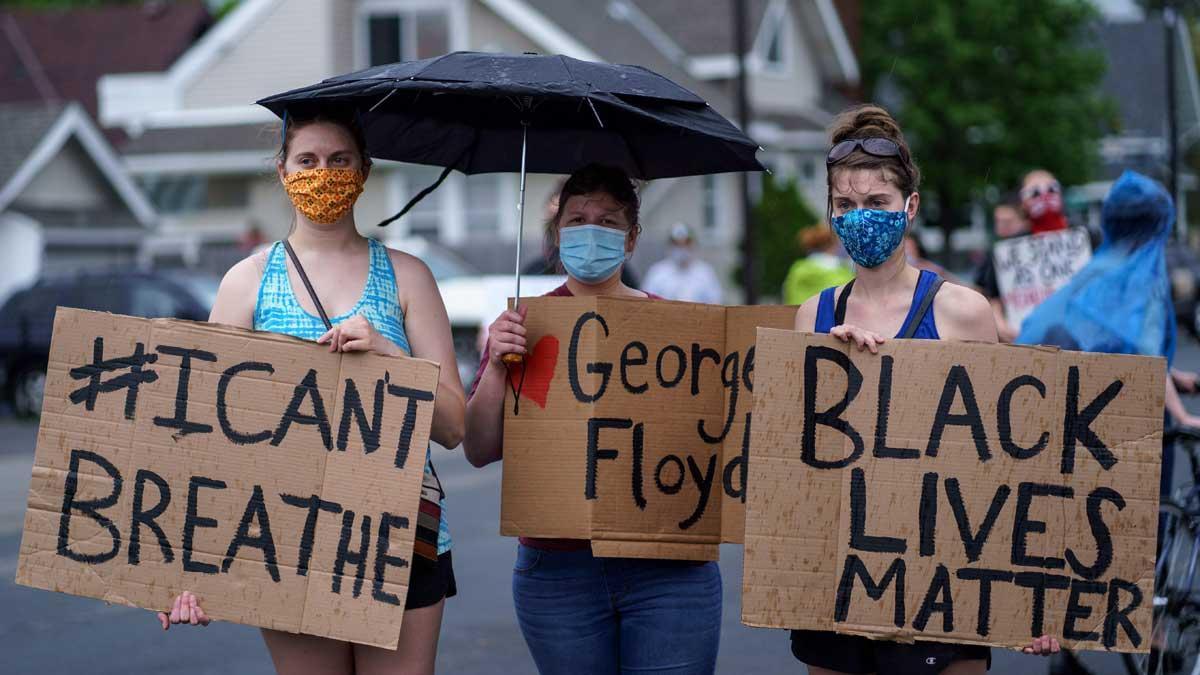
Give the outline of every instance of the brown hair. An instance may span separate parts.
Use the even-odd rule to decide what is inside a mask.
[[[364,167],[368,166],[372,163],[367,150],[365,133],[356,116],[343,113],[322,112],[303,116],[285,113],[285,117],[275,131],[282,136],[281,145],[275,157],[278,162],[286,162],[290,146],[296,132],[305,127],[319,123],[326,123],[340,126],[348,132],[360,154],[361,162]]]
[[[802,228],[798,233],[797,238],[799,244],[805,255],[828,250],[836,241],[835,236],[830,226],[824,222],[819,222],[810,226]]]
[[[601,192],[609,195],[622,206],[633,232],[640,233],[641,226],[638,220],[640,202],[635,186],[624,170],[614,166],[592,163],[576,171],[563,183],[558,196],[558,206],[551,218],[545,223],[546,251],[551,252],[557,250],[557,234],[562,211],[570,197]]]
[[[887,110],[875,104],[862,104],[845,110],[836,117],[830,127],[831,147],[847,140],[858,140],[870,138],[882,138],[894,141],[901,149],[900,157],[879,157],[868,154],[859,148],[846,157],[827,168],[827,185],[831,195],[834,173],[844,170],[858,169],[879,170],[883,172],[885,179],[894,183],[906,198],[918,189],[920,181],[920,172],[912,158],[911,151],[897,122]]]

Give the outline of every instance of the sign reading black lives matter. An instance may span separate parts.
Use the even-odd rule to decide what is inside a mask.
[[[1068,282],[1091,259],[1091,246],[1088,232],[1082,228],[1071,228],[1063,230],[1025,236],[999,241],[993,247],[993,262],[996,273],[997,284],[1009,323],[1018,329],[1027,316],[1043,301]]]
[[[438,369],[433,362],[368,354],[337,354],[315,344],[283,336],[174,320],[149,320],[60,308],[55,318],[44,403],[17,573],[17,583],[149,609],[165,609],[183,589],[195,592],[211,618],[395,649],[402,622]]]
[[[827,630],[904,641],[916,639],[1021,647],[1043,634],[1059,637],[1069,648],[1145,652],[1150,648],[1165,362],[1157,358],[1079,353],[1038,347],[914,340],[890,341],[874,356],[826,336],[760,329],[746,524],[743,622],[755,626]]]

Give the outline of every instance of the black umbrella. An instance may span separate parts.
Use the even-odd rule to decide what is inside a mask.
[[[365,131],[369,155],[375,158],[446,167],[438,181],[416,196],[396,217],[400,216],[455,169],[467,174],[520,171],[520,220],[522,232],[526,172],[566,174],[594,161],[619,166],[636,178],[649,179],[764,169],[755,156],[759,146],[692,92],[640,66],[592,63],[563,56],[516,55],[457,52],[430,59],[373,67],[257,101],[285,120],[288,115],[305,115],[332,108],[355,111]],[[520,292],[520,250],[523,234],[518,234],[516,298]]]

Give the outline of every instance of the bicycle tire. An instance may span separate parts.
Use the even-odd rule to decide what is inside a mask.
[[[1195,642],[1200,636],[1200,613],[1186,621],[1181,612],[1189,609],[1190,589],[1184,588],[1190,559],[1195,550],[1196,530],[1197,524],[1189,512],[1177,503],[1165,498],[1159,505],[1160,516],[1164,522],[1163,533],[1156,562],[1152,618],[1151,651],[1143,654],[1121,654],[1128,675],[1200,675],[1194,672],[1196,668]]]

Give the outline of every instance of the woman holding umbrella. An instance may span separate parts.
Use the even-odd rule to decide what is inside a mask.
[[[893,334],[898,338],[998,341],[990,305],[980,294],[963,286],[943,282],[936,274],[909,265],[902,242],[919,208],[919,172],[898,124],[881,106],[865,105],[845,110],[833,123],[827,165],[828,196],[832,227],[858,268],[856,278],[842,287],[828,288],[798,308],[795,326],[797,331],[825,333],[872,353]],[[792,651],[796,658],[806,664],[812,675],[887,673],[944,673],[956,675],[975,675],[985,673],[990,657],[987,647],[927,642],[903,644],[819,631],[792,631]],[[1059,650],[1058,640],[1043,636],[1024,649],[1027,653],[1048,654]]]
[[[447,314],[431,271],[420,260],[360,236],[355,225],[353,206],[371,169],[362,132],[355,122],[329,115],[284,120],[283,143],[277,158],[277,174],[295,208],[292,231],[286,239],[236,264],[224,277],[209,320],[216,323],[281,333],[327,345],[331,352],[371,351],[388,355],[409,355],[442,363],[430,438],[449,448],[460,444],[464,431],[464,395],[458,375]],[[405,613],[397,650],[393,651],[324,638],[265,629],[262,633],[278,673],[366,674],[433,673],[444,600],[456,594],[446,519],[439,515],[436,527],[418,525]],[[208,624],[208,619],[194,594],[185,592],[176,598],[171,611],[158,614],[164,631],[172,624]],[[421,513],[443,513],[440,486],[427,458]]]
[[[718,648],[722,601],[721,577],[716,563],[594,557],[588,541],[521,538],[513,575],[513,596],[519,624],[539,671],[544,675],[641,672],[700,674],[713,672]],[[568,280],[550,296],[593,296],[652,297],[621,283],[621,272],[639,237],[638,196],[628,176],[621,169],[592,165],[575,172],[561,189],[558,211],[547,225],[548,248],[557,249]],[[505,311],[491,324],[484,357],[467,408],[467,432],[463,444],[469,461],[479,468],[503,458],[503,404],[507,377],[505,355],[526,355],[525,306],[516,311]]]

